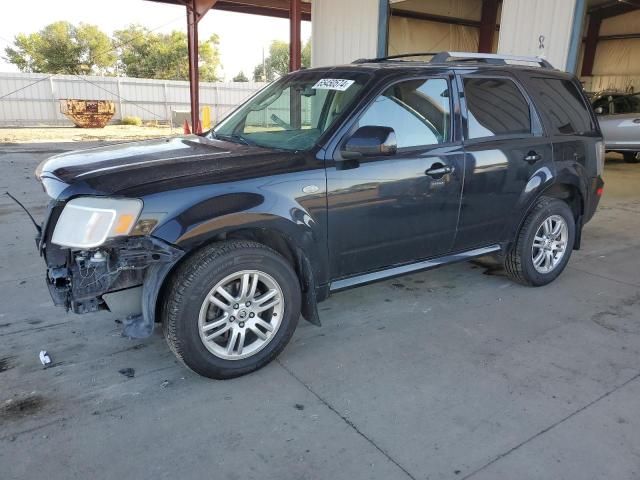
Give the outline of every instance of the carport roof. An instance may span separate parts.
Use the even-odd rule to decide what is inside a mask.
[[[215,10],[220,10],[282,18],[289,18],[290,6],[290,0],[218,0],[212,8]],[[301,14],[302,20],[311,21],[311,0],[302,0],[301,7]],[[162,3],[186,6],[189,0],[147,0]]]

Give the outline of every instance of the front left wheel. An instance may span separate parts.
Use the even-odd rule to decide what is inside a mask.
[[[298,279],[290,264],[279,254],[266,246],[253,242],[239,240],[213,244],[196,253],[177,269],[172,278],[164,308],[164,332],[170,348],[183,363],[198,374],[217,379],[233,378],[261,368],[275,358],[284,348],[295,331],[300,313],[301,295]]]

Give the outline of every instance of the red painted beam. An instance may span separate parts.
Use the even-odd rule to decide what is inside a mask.
[[[189,0],[186,6],[187,16],[187,27],[189,67],[190,101],[191,113],[191,131],[194,133],[202,133],[199,115],[199,56],[198,33],[198,23],[215,4],[217,0]]]
[[[591,76],[593,69],[598,41],[600,27],[602,22],[602,17],[597,13],[595,12],[590,14],[586,37],[585,41],[583,61],[582,63],[581,76]]]
[[[301,66],[301,0],[290,0],[290,58],[289,71],[299,70]]]
[[[199,72],[198,59],[199,55],[198,48],[198,20],[196,11],[193,4],[187,7],[187,25],[188,47],[189,73],[190,95],[191,119],[191,131],[198,134],[199,116]]]
[[[492,53],[493,42],[497,24],[498,4],[498,0],[483,0],[482,4],[481,17],[479,29],[479,36],[478,53]]]
[[[193,0],[193,4],[192,8],[196,11],[197,22],[216,4],[217,0]]]
[[[239,5],[226,1],[219,0],[215,5],[214,10],[218,10],[255,15],[287,19],[290,17],[288,9],[283,9],[249,5]],[[311,13],[303,8],[301,15],[301,19],[304,21],[311,21]]]

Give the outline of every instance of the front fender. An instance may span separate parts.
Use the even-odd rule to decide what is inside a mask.
[[[324,169],[312,170],[237,181],[222,184],[204,185],[146,196],[143,200],[145,205],[143,213],[152,212],[165,212],[164,220],[153,230],[153,235],[182,249],[187,253],[213,241],[227,238],[230,234],[243,230],[266,230],[277,233],[286,239],[293,252],[297,249],[302,250],[309,259],[316,284],[321,285],[328,283],[327,257],[326,202],[326,182]]]

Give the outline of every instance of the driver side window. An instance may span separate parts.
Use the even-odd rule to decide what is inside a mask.
[[[378,126],[391,127],[395,132],[399,148],[424,146],[445,143],[450,141],[450,100],[449,89],[447,80],[439,78],[405,81],[391,86],[375,99],[358,121],[358,127],[369,126]]]

